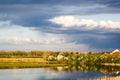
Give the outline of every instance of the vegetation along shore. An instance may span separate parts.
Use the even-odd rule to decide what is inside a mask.
[[[28,51],[30,52],[22,51],[0,51],[0,68],[25,68],[44,67],[61,66],[67,66],[65,65],[74,66],[78,66],[83,65],[81,66],[86,65],[86,66],[93,65],[98,66],[99,64],[99,66],[103,65],[108,66],[120,66],[120,54],[111,54],[111,52],[89,52],[85,53],[77,52],[60,52],[44,51],[40,51],[36,50],[34,51]]]

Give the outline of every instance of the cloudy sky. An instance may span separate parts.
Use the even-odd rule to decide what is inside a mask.
[[[62,51],[102,51],[113,50],[117,48],[120,49],[120,0],[0,0],[0,50],[41,50]]]

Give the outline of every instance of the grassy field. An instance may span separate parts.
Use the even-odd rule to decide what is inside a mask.
[[[0,62],[43,62],[41,63],[47,62],[42,58],[0,58]]]
[[[108,66],[120,66],[120,64],[118,63],[101,63],[101,65]]]
[[[116,76],[118,77],[104,77],[96,79],[94,80],[120,80],[120,76]]]
[[[31,68],[44,67],[50,67],[59,66],[63,66],[66,64],[62,64],[52,63],[51,64],[43,59],[44,58],[0,58],[0,69],[14,68]]]
[[[65,64],[66,64],[70,66],[88,65],[99,66],[103,66],[101,65],[108,66],[120,66],[120,56],[116,54],[104,53],[105,52],[101,53],[91,53],[93,52],[86,54],[88,53],[84,54],[77,52],[58,52],[44,51],[46,52],[38,51],[32,51],[28,52],[20,51],[0,51],[0,67],[5,68],[3,67],[7,68],[9,67],[10,69],[13,65],[13,67],[33,67],[31,66],[35,67],[48,66],[54,65],[58,65],[59,62],[60,65]],[[59,59],[61,55],[62,57],[62,58],[58,60],[58,57]]]
[[[30,63],[26,62],[10,62],[12,63],[8,62],[0,62],[0,69],[4,69],[15,68],[33,68],[46,67],[51,67],[60,66],[64,66],[66,64],[49,64],[43,63],[39,63],[35,62],[37,63],[33,62],[28,62]]]

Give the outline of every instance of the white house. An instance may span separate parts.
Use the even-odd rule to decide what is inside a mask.
[[[65,57],[63,55],[59,54],[57,57],[57,59],[58,61],[63,59]]]
[[[115,50],[110,54],[120,54],[120,50],[116,49],[117,50]]]

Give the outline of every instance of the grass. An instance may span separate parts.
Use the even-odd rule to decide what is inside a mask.
[[[42,58],[0,58],[0,62],[44,62],[46,61]]]
[[[0,69],[4,69],[13,68],[32,68],[45,67],[52,67],[59,66],[63,66],[66,64],[58,64],[58,63],[54,61],[52,62],[53,61],[49,62],[46,61],[42,58],[0,58]]]
[[[65,64],[50,64],[42,63],[28,62],[0,62],[0,69],[4,69],[15,68],[33,68],[46,67],[52,67],[61,66],[65,66]]]
[[[95,80],[119,80],[120,78],[120,76],[115,76],[117,77],[107,77],[97,78],[99,79],[96,78]]]
[[[101,63],[101,65],[108,66],[120,66],[120,64],[118,63]]]

